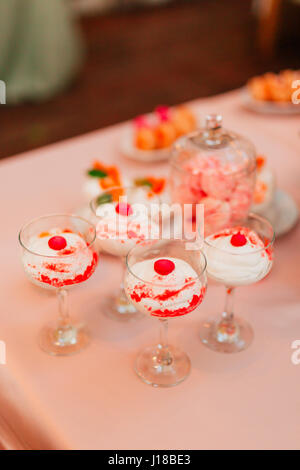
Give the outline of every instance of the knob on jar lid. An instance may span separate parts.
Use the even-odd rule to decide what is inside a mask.
[[[211,155],[225,166],[227,161],[231,168],[233,164],[237,167],[243,167],[250,171],[255,170],[256,164],[255,149],[252,143],[246,138],[234,132],[230,131],[223,127],[222,115],[218,113],[211,113],[206,115],[206,122],[203,127],[192,133],[181,137],[176,143],[173,148],[171,164],[178,167],[186,165],[188,160],[194,161],[193,159],[200,161],[208,160]],[[199,168],[202,166],[199,164]]]
[[[222,116],[219,114],[208,114],[206,117],[206,128],[209,129],[216,130],[222,127]]]

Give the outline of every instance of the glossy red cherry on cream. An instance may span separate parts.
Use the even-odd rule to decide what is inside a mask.
[[[175,265],[173,261],[166,259],[160,259],[154,262],[154,269],[157,274],[163,275],[167,275],[171,273],[175,268]]]
[[[236,247],[240,247],[245,245],[247,242],[247,240],[245,236],[239,232],[235,233],[237,234],[232,235],[231,240],[230,240],[232,245]]]
[[[121,203],[123,202],[119,203],[118,203],[116,207],[116,212],[120,214],[120,215],[127,216],[131,215],[133,213],[131,205],[127,203]]]
[[[60,250],[64,249],[67,245],[66,239],[64,237],[60,236],[53,236],[48,240],[48,244],[51,249],[59,251]]]

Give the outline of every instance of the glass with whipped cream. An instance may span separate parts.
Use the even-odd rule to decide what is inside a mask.
[[[19,234],[19,240],[22,250],[21,260],[26,274],[35,285],[56,291],[59,307],[59,319],[57,323],[43,328],[40,335],[40,346],[46,352],[52,355],[68,355],[77,352],[86,346],[89,341],[89,335],[83,324],[75,325],[71,319],[68,307],[68,287],[84,282],[89,279],[95,271],[98,261],[98,254],[95,246],[96,234],[95,228],[91,223],[80,217],[64,214],[55,215],[43,216],[28,223],[22,228]]]
[[[206,117],[206,126],[182,137],[175,142],[170,161],[170,186],[172,203],[192,204],[196,212],[197,204],[204,204],[206,228],[210,227],[211,232],[215,231],[216,227],[212,225],[212,221],[218,222],[215,217],[217,213],[223,222],[233,223],[247,216],[252,202],[255,184],[256,168],[256,152],[252,143],[246,138],[231,131],[224,129],[222,125],[222,116],[217,114],[211,114]]]
[[[159,221],[160,219],[160,200],[150,187],[142,186],[121,186],[111,188],[92,200],[90,205],[93,215],[96,228],[98,245],[103,252],[117,257],[122,260],[123,271],[125,272],[125,259],[130,249],[148,239],[158,239],[160,231]],[[126,297],[124,290],[123,281],[117,294],[106,298],[102,304],[103,313],[112,318],[117,320],[124,321],[132,320],[141,316],[140,312]]]
[[[207,259],[207,273],[211,279],[222,284],[226,287],[226,301],[224,310],[219,320],[208,320],[203,323],[201,329],[201,339],[204,345],[211,349],[222,352],[230,353],[242,351],[250,345],[253,339],[253,331],[250,325],[244,320],[234,315],[233,296],[236,287],[250,285],[263,279],[270,272],[273,262],[274,231],[271,225],[266,219],[254,214],[249,214],[248,218],[244,220],[239,224],[225,224],[215,232],[206,236],[204,242],[204,249]]]
[[[125,292],[130,302],[142,313],[158,319],[160,323],[160,335],[158,343],[143,350],[136,359],[135,370],[138,376],[145,382],[154,386],[169,387],[182,382],[188,375],[190,371],[190,360],[186,354],[178,348],[168,343],[167,333],[169,319],[189,314],[201,304],[205,295],[207,282],[206,275],[206,259],[202,251],[188,250],[184,240],[157,240],[155,241],[147,241],[131,249],[126,258],[127,269],[125,280]]]

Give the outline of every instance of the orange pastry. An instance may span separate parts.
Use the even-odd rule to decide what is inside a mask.
[[[107,166],[101,163],[99,160],[94,161],[92,169],[88,170],[88,176],[98,179],[99,186],[104,190],[114,186],[119,186],[122,184],[119,169],[115,166]]]
[[[180,107],[175,108],[172,113],[171,121],[176,131],[176,133],[177,137],[178,137],[185,134],[190,132],[196,129],[196,120],[193,114],[184,106],[180,106]]]
[[[261,76],[255,77],[249,80],[247,86],[251,95],[254,99],[263,101],[284,102],[290,102],[292,97],[293,89],[292,85],[295,80],[300,79],[300,71],[287,70],[283,70],[278,74],[271,73],[267,73]]]
[[[170,147],[176,138],[176,131],[172,123],[168,122],[162,122],[157,126],[155,130],[156,144],[156,148],[163,148]]]
[[[156,140],[154,131],[150,128],[146,127],[141,128],[137,129],[135,139],[135,143],[136,147],[142,150],[151,150],[155,149],[156,145]]]

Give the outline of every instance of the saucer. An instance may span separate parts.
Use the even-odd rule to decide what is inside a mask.
[[[297,222],[299,218],[299,210],[297,205],[293,198],[286,192],[282,190],[277,189],[274,196],[274,200],[272,206],[267,209],[262,215],[267,218],[274,228],[276,237],[281,236],[287,233],[294,227]]]
[[[291,102],[279,102],[263,101],[257,100],[252,97],[245,86],[241,91],[241,100],[244,106],[250,110],[262,114],[266,114],[289,115],[300,114],[300,105],[294,104]]]

